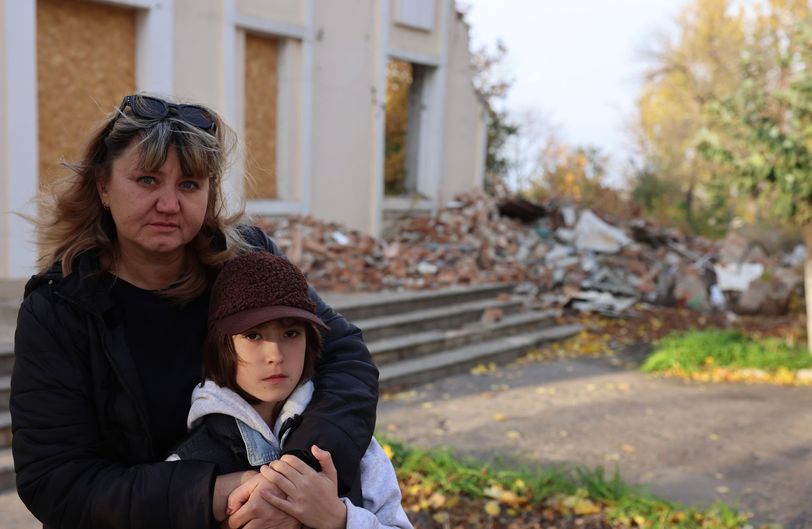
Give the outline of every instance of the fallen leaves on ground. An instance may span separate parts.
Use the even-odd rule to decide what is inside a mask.
[[[561,473],[536,474],[494,469],[486,465],[458,458],[446,450],[426,452],[409,448],[392,441],[384,441],[383,446],[387,454],[391,454],[399,479],[403,506],[416,529],[668,529],[743,529],[748,517],[736,513],[720,503],[705,511],[677,506],[649,496],[640,495],[616,479],[606,479],[601,472],[575,473],[582,478],[576,481]]]
[[[708,367],[704,370],[699,372],[687,372],[679,367],[675,367],[657,374],[668,377],[673,377],[706,383],[735,383],[758,384],[769,384],[789,386],[807,386],[812,385],[812,379],[798,377],[798,373],[781,367],[773,373],[750,368],[744,368]]]
[[[578,323],[585,327],[583,331],[571,338],[532,350],[515,362],[519,364],[565,358],[608,356],[617,356],[630,350],[633,346],[643,344],[643,349],[674,332],[704,329],[734,329],[754,339],[778,337],[792,344],[805,341],[805,319],[797,310],[785,316],[739,316],[732,320],[726,313],[699,314],[695,311],[687,309],[656,307],[646,307],[641,317],[611,318],[593,314],[578,314],[560,317],[557,323]],[[714,366],[712,357],[702,372],[687,372],[677,367],[660,374],[700,382],[714,382],[787,385],[791,386],[812,385],[812,379],[798,376],[797,372],[785,369],[768,372],[757,369]],[[492,374],[497,368],[492,364],[475,368],[475,374]]]

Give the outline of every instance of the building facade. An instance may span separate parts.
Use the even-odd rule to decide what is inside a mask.
[[[30,276],[37,254],[33,229],[20,215],[37,215],[33,199],[40,187],[66,171],[59,162],[77,160],[85,137],[125,95],[139,90],[207,104],[219,112],[241,139],[225,181],[230,203],[256,216],[308,214],[377,236],[387,216],[407,210],[431,210],[459,193],[483,185],[487,110],[473,89],[467,26],[449,0],[0,0],[0,279]],[[387,157],[387,100],[393,60],[410,68],[400,192],[384,193],[384,168]]]

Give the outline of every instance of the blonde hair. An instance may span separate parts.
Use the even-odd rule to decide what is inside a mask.
[[[62,163],[71,172],[40,192],[38,197],[39,217],[34,220],[41,252],[38,264],[43,271],[60,262],[65,277],[72,272],[74,259],[80,254],[89,250],[96,253],[103,271],[113,268],[116,260],[116,229],[112,216],[103,208],[97,184],[107,182],[111,175],[112,163],[136,140],[140,146],[139,166],[146,171],[155,171],[165,163],[170,146],[174,146],[184,176],[206,175],[209,179],[209,192],[206,212],[201,230],[187,246],[186,268],[179,279],[163,292],[168,296],[181,302],[191,300],[205,292],[209,285],[211,273],[231,257],[248,248],[237,229],[244,216],[242,211],[230,216],[226,214],[222,188],[222,177],[226,169],[228,157],[236,142],[234,134],[214,111],[203,107],[212,117],[215,126],[209,131],[202,130],[172,114],[160,120],[140,118],[127,106],[109,114],[92,136],[79,163]]]

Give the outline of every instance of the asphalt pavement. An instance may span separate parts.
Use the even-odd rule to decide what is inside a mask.
[[[382,400],[379,406],[378,431],[420,447],[451,447],[456,453],[488,458],[500,457],[518,465],[556,464],[602,466],[612,474],[617,468],[625,481],[640,485],[664,498],[700,507],[719,499],[754,514],[753,522],[783,524],[786,529],[812,528],[812,387],[783,387],[764,385],[697,384],[647,375],[634,369],[634,357],[619,359],[566,359],[509,366],[479,375],[466,374],[445,379]]]

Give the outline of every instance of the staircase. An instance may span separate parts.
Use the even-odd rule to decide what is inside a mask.
[[[556,313],[549,311],[528,311],[522,297],[513,295],[511,285],[487,285],[455,288],[436,292],[383,293],[344,295],[324,295],[325,299],[333,308],[362,329],[365,340],[380,371],[380,386],[382,390],[397,390],[465,371],[477,364],[487,362],[504,362],[512,360],[541,343],[566,338],[580,331],[577,325],[556,326],[551,322]],[[23,287],[23,282],[0,280],[0,490],[14,488],[14,474],[10,448],[11,438],[11,423],[8,408],[11,372],[14,360],[12,344],[13,332]],[[502,315],[488,324],[482,321],[485,312]]]
[[[12,342],[17,313],[22,297],[24,281],[12,280],[0,280],[0,491],[14,488],[14,478],[13,463],[10,446],[11,442],[11,420],[9,410],[10,379],[14,360]]]
[[[523,298],[512,293],[512,285],[486,285],[454,288],[445,291],[378,294],[369,296],[327,297],[327,301],[339,312],[362,329],[367,344],[380,371],[380,386],[382,390],[395,390],[462,372],[480,363],[510,361],[542,343],[567,338],[582,330],[578,325],[557,326],[552,323],[557,311],[529,311]],[[502,314],[496,321],[482,322],[485,312]]]

